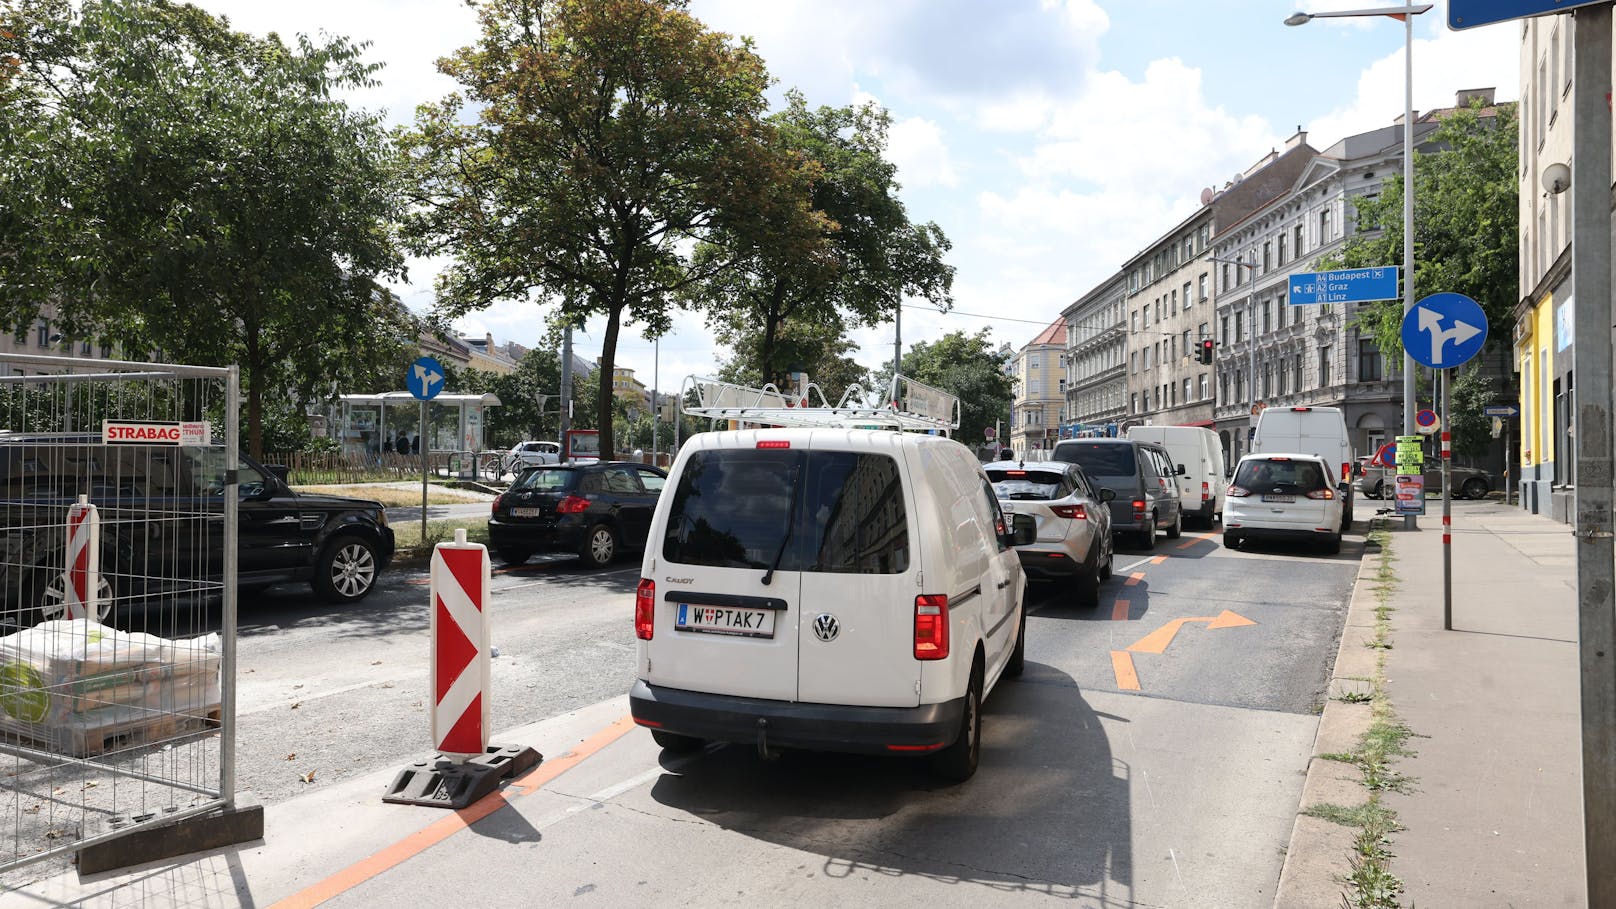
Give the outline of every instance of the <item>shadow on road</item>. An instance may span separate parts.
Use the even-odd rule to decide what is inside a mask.
[[[961,786],[942,783],[918,760],[797,752],[767,763],[743,744],[720,748],[657,780],[650,796],[662,805],[690,813],[728,830],[824,856],[822,874],[837,879],[863,874],[919,876],[946,883],[975,885],[998,891],[1103,899],[1103,904],[1126,903],[1132,892],[1130,768],[1112,754],[1105,728],[1070,677],[1049,666],[1028,661],[1024,678],[1001,682],[984,706],[982,762],[976,777]]]

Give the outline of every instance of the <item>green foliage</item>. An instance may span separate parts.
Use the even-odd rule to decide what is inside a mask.
[[[1502,397],[1493,387],[1493,383],[1484,375],[1479,363],[1474,360],[1459,369],[1449,395],[1448,427],[1451,433],[1451,441],[1454,452],[1468,458],[1481,458],[1496,444],[1491,435],[1491,419],[1483,414],[1483,408],[1498,401]]]
[[[953,332],[934,342],[921,342],[903,354],[901,370],[903,375],[958,396],[962,402],[961,424],[954,437],[969,445],[976,445],[983,437],[983,431],[1008,414],[1012,400],[1013,380],[1003,372],[1003,363],[993,346],[986,328],[973,335],[960,331]],[[885,381],[891,381],[890,360],[886,366]]]
[[[734,265],[691,287],[690,296],[710,309],[709,323],[732,348],[744,349],[747,362],[735,364],[739,372],[765,382],[782,383],[793,366],[824,357],[848,328],[889,320],[904,296],[922,296],[943,310],[950,308],[954,269],[941,259],[952,246],[936,223],[912,224],[897,193],[896,167],[884,158],[891,115],[872,102],[850,107],[810,109],[800,91],[787,93],[787,108],[768,118],[774,136],[796,166],[773,190],[772,207],[799,215],[762,222],[761,229],[725,229],[695,251],[700,264],[730,259]],[[811,332],[819,341],[804,351],[803,336]]]
[[[459,315],[499,300],[548,299],[561,304],[560,319],[575,326],[591,315],[605,316],[596,407],[603,451],[616,447],[609,402],[616,347],[624,322],[640,322],[649,338],[666,332],[678,292],[730,266],[727,260],[695,262],[686,250],[721,229],[742,232],[804,212],[775,206],[782,199],[767,190],[790,178],[794,162],[782,155],[762,124],[767,73],[748,43],[708,31],[675,0],[486,0],[479,6],[482,40],[439,62],[439,69],[459,82],[464,91],[418,108],[415,128],[401,137],[415,198],[404,227],[416,253],[452,257],[437,281],[440,308]]]
[[[474,393],[495,393],[502,405],[485,410],[484,447],[491,449],[506,449],[522,441],[544,439],[559,441],[560,379],[560,358],[551,350],[533,349],[523,356],[514,372],[506,376],[472,369],[455,373],[449,386],[456,390]],[[595,428],[596,385],[585,376],[574,376],[574,408],[573,429]]]
[[[208,365],[241,364],[252,450],[262,452],[264,400],[289,392],[307,402],[374,374],[414,338],[414,326],[376,280],[403,271],[388,230],[397,213],[392,157],[379,118],[334,99],[346,89],[371,85],[378,66],[361,60],[362,47],[341,38],[260,39],[234,31],[201,9],[157,0],[15,0],[0,15],[0,205],[0,325],[28,325],[48,306],[64,337],[122,342],[129,351],[159,351],[165,359]]]
[[[799,367],[824,393],[833,406],[848,387],[856,384],[868,391],[872,387],[867,370],[856,362],[851,355],[855,346],[845,335],[839,323],[806,320],[793,316],[780,322],[774,345],[774,360],[782,364],[784,371]],[[728,314],[714,325],[715,336],[735,353],[719,372],[718,378],[755,388],[771,380],[783,388],[784,375],[767,378],[759,366],[765,360],[760,351],[765,342],[762,327],[746,314],[737,312]]]
[[[1438,292],[1457,292],[1478,301],[1494,329],[1487,345],[1492,348],[1508,347],[1508,337],[1497,327],[1510,325],[1518,291],[1518,126],[1516,105],[1499,104],[1495,116],[1479,117],[1480,106],[1458,111],[1444,120],[1428,141],[1436,143],[1438,151],[1415,157],[1415,292],[1419,298]],[[1349,241],[1339,262],[1349,268],[1403,263],[1403,181],[1400,174],[1385,181],[1378,198],[1357,200],[1359,224],[1379,226],[1379,233],[1360,233]],[[1401,301],[1384,301],[1364,307],[1357,317],[1360,330],[1374,338],[1388,360],[1402,360],[1400,332],[1403,310]]]

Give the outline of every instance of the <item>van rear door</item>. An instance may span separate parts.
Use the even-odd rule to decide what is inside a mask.
[[[701,447],[690,455],[673,486],[665,524],[653,524],[652,532],[662,537],[647,542],[657,553],[654,576],[654,635],[643,643],[648,663],[644,678],[651,684],[690,691],[790,701],[797,698],[799,633],[807,629],[801,605],[801,564],[794,526],[803,512],[801,497],[808,453],[803,447],[773,447],[761,434],[756,448]]]
[[[921,546],[914,491],[903,468],[904,458],[898,433],[852,433],[830,430],[816,432],[808,458],[799,528],[802,542],[798,699],[805,702],[865,706],[903,707],[919,704],[921,665],[914,657],[915,612]]]

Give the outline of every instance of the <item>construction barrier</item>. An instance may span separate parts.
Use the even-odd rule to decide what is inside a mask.
[[[466,542],[464,529],[456,529],[454,541],[437,544],[430,564],[431,618],[431,681],[434,698],[431,727],[434,746],[446,757],[460,761],[485,754],[489,739],[490,667],[487,610],[491,570],[486,546]]]
[[[77,503],[69,507],[67,523],[67,580],[63,605],[65,619],[101,618],[101,610],[104,606],[99,595],[100,577],[100,521],[98,508],[89,502],[86,494],[79,494]]]

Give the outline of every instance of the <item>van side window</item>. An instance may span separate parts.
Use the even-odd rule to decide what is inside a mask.
[[[981,484],[982,489],[988,503],[989,512],[993,523],[993,539],[998,551],[1003,552],[1008,548],[1003,541],[1003,535],[1007,533],[1008,527],[999,504],[998,498],[991,486],[984,480]]]

